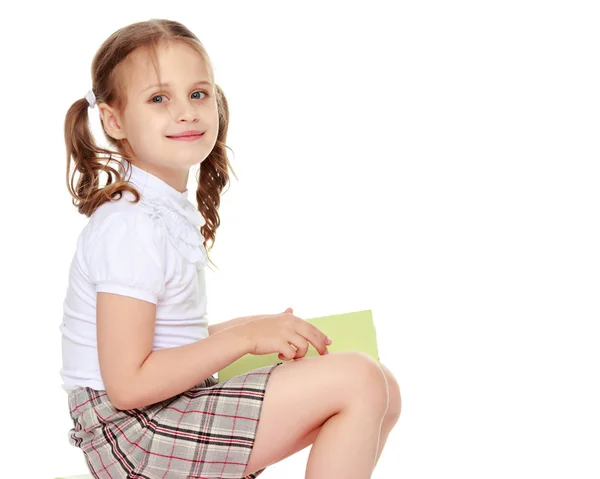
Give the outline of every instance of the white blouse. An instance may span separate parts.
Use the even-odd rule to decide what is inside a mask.
[[[68,286],[63,306],[63,319],[60,329],[62,336],[62,366],[60,374],[63,381],[62,388],[68,392],[76,386],[88,386],[99,391],[104,389],[99,367],[96,338],[96,293],[107,292],[135,298],[156,304],[156,318],[153,350],[183,345],[208,337],[207,300],[204,268],[208,261],[200,229],[205,223],[204,217],[188,199],[188,190],[181,193],[157,177],[131,164],[131,175],[128,179],[142,196],[137,204],[129,203],[135,197],[126,191],[120,199],[102,204],[91,216],[79,236],[70,268]]]

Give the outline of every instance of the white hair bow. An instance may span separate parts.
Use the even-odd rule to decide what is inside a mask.
[[[88,102],[90,107],[93,108],[96,104],[96,98],[94,92],[91,90],[89,90],[85,97]]]

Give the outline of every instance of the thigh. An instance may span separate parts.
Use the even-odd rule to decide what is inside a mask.
[[[359,352],[340,352],[322,356],[316,356],[285,363],[277,367],[272,373],[266,389],[255,440],[245,474],[251,473],[274,463],[305,447],[313,442],[320,427],[332,416],[358,397],[387,402],[387,387],[384,375],[377,362],[367,355]]]

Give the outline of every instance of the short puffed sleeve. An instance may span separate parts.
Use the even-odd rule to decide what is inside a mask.
[[[90,234],[87,251],[89,277],[98,292],[107,292],[136,298],[156,304],[164,292],[166,280],[166,237],[151,218],[143,214],[132,212],[115,212],[103,219]]]

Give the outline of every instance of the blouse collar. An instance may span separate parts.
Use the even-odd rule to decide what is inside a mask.
[[[158,177],[145,170],[142,169],[125,159],[123,161],[126,172],[129,165],[131,173],[127,180],[137,187],[139,192],[143,198],[152,203],[158,202],[170,206],[189,220],[194,225],[200,227],[205,224],[205,218],[193,203],[191,203],[188,198],[189,189],[187,187],[184,192],[180,192]]]
[[[188,197],[189,189],[186,188],[185,192],[180,192],[158,177],[126,160],[124,160],[125,165],[130,167],[131,173],[129,179],[129,181],[137,186],[142,190],[144,195],[153,196],[168,196],[183,204],[183,201],[188,201]]]

